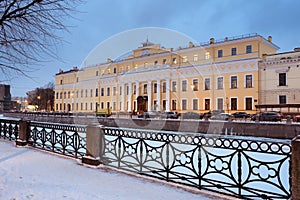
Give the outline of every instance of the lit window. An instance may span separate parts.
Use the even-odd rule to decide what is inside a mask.
[[[173,64],[177,64],[177,59],[175,58],[172,59]]]
[[[163,62],[161,63],[166,64],[166,59],[163,59]]]
[[[182,62],[185,63],[187,62],[187,56],[183,56],[182,58]]]
[[[196,53],[193,57],[193,61],[195,62],[198,61],[198,55]]]
[[[210,53],[209,52],[205,52],[205,58],[206,60],[210,59]]]

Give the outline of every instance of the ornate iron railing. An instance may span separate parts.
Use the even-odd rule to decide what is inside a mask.
[[[85,155],[86,151],[86,126],[76,125],[66,125],[50,123],[34,122],[30,122],[30,131],[29,142],[32,146],[49,151],[55,152],[61,154],[74,157],[81,157]]]
[[[115,167],[150,176],[203,189],[224,193],[242,198],[251,199],[289,199],[291,194],[290,189],[290,168],[291,146],[290,141],[269,139],[249,138],[233,136],[198,134],[177,134],[170,132],[137,130],[131,129],[106,127],[104,130],[106,147],[104,157],[105,164]]]
[[[0,122],[0,138],[2,138],[12,140],[17,140],[18,138],[19,125],[19,121],[13,120],[1,119]]]

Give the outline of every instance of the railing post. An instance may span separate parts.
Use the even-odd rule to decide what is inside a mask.
[[[28,129],[29,131],[28,125],[29,127],[29,122],[21,119],[19,122],[19,137],[16,141],[16,145],[19,146],[23,146],[27,145],[29,138],[29,134]]]
[[[82,163],[96,166],[100,164],[104,164],[104,159],[103,159],[105,147],[105,142],[103,126],[102,126],[98,124],[92,124],[87,126],[86,137],[86,154],[82,159]]]
[[[300,178],[300,136],[296,136],[292,141],[291,162],[291,199],[294,200],[300,199],[300,186],[299,182]]]

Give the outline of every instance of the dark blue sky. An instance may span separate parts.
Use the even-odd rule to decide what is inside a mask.
[[[64,62],[52,60],[35,67],[34,71],[28,74],[31,78],[19,77],[6,84],[11,84],[11,92],[13,96],[26,96],[26,92],[42,86],[54,80],[54,75],[60,69],[67,70],[75,66],[80,66],[90,51],[94,49],[98,44],[119,33],[131,29],[147,27],[158,27],[175,30],[188,36],[200,43],[208,41],[212,37],[217,39],[251,33],[257,33],[265,37],[272,36],[274,43],[280,47],[278,52],[289,51],[296,47],[300,47],[300,14],[299,10],[300,6],[300,1],[296,0],[190,0],[186,1],[180,0],[153,0],[149,1],[133,0],[104,0],[98,1],[94,0],[90,0],[78,8],[81,12],[74,15],[78,20],[70,19],[66,23],[72,26],[69,33],[65,33],[61,35],[65,43],[58,46],[57,52]],[[164,41],[159,42],[164,45]],[[135,41],[139,43],[143,41]]]

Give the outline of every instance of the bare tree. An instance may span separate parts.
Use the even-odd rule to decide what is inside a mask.
[[[68,31],[67,27],[64,23],[65,20],[73,15],[78,5],[84,1],[80,0],[0,0],[0,70],[5,74],[9,74],[13,72],[19,74],[26,75],[26,70],[33,64],[44,61],[45,56],[50,56],[53,58],[58,58],[55,48],[61,41],[59,34],[63,31]]]

